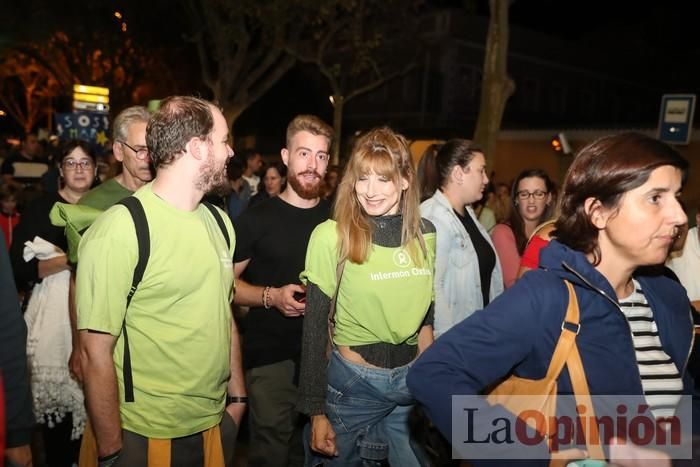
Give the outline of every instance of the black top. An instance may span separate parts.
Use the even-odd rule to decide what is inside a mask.
[[[69,203],[57,193],[44,193],[28,205],[21,217],[19,223],[13,232],[13,239],[10,251],[10,256],[17,286],[22,290],[30,290],[34,283],[40,281],[38,274],[38,260],[35,258],[26,263],[23,258],[24,242],[33,240],[36,235],[59,247],[63,252],[67,251],[67,241],[63,227],[52,226],[48,215],[56,202]]]
[[[21,313],[11,269],[6,249],[0,246],[0,374],[3,378],[6,425],[7,430],[6,435],[7,447],[16,447],[30,443],[34,420],[27,365],[26,348],[26,339],[27,329]],[[0,230],[0,245],[4,244],[4,236]]]
[[[255,195],[251,197],[248,204],[248,208],[251,208],[270,198],[270,195],[263,189],[262,191],[258,191]]]
[[[304,270],[306,251],[310,235],[317,225],[329,219],[329,203],[322,200],[313,208],[304,209],[292,206],[278,197],[272,197],[244,211],[234,222],[236,237],[235,262],[250,260],[242,276],[245,281],[253,285],[279,287],[289,284],[300,284],[299,274]],[[251,307],[241,324],[243,335],[242,344],[243,362],[245,370],[290,359],[297,361],[300,355],[303,317],[285,317],[277,308]]]
[[[484,308],[489,304],[491,277],[496,264],[496,255],[494,250],[486,239],[479,230],[475,222],[470,215],[462,216],[456,210],[455,213],[462,223],[470,238],[476,252],[479,268],[483,301]]]

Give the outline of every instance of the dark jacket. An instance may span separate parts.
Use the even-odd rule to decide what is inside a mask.
[[[18,299],[8,256],[5,248],[0,248],[0,373],[3,379],[7,435],[7,447],[14,447],[29,444],[34,423],[27,365],[26,350],[26,341],[27,329],[20,310]],[[0,231],[0,244],[5,241]]]
[[[528,273],[487,307],[452,328],[423,353],[408,374],[407,383],[418,401],[424,404],[433,422],[447,438],[451,440],[452,428],[451,396],[457,394],[478,394],[510,373],[529,379],[540,379],[544,377],[560,334],[568,297],[564,279],[573,283],[581,311],[580,332],[576,339],[591,394],[596,395],[642,395],[643,391],[629,325],[619,307],[615,292],[605,277],[592,266],[583,254],[554,241],[540,253],[540,269]],[[685,291],[677,282],[661,275],[646,275],[641,272],[635,275],[652,309],[664,350],[672,359],[683,376],[685,392],[691,395],[693,386],[692,377],[685,371],[692,344],[693,330],[689,302]],[[573,394],[567,371],[562,371],[558,381],[558,394]],[[693,416],[696,428],[700,419],[694,409]]]
[[[23,258],[24,242],[31,241],[38,236],[67,252],[67,241],[64,231],[64,227],[53,226],[48,215],[56,202],[69,203],[57,193],[45,193],[30,203],[22,214],[19,224],[15,227],[13,240],[10,250],[10,257],[16,283],[19,289],[27,292],[31,291],[34,284],[41,281],[38,274],[38,266],[39,260],[34,258],[26,263]]]

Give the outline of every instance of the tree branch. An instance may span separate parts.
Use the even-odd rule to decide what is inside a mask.
[[[281,57],[285,55],[283,49],[269,48],[263,60],[252,69],[241,83],[241,87],[247,89],[253,86],[256,81],[279,61]],[[291,66],[284,70],[285,73]],[[293,59],[292,66],[294,61]],[[281,77],[284,73],[282,73]]]
[[[323,59],[325,55],[327,49],[330,43],[335,37],[339,31],[348,27],[351,25],[351,20],[348,18],[336,21],[333,21],[331,26],[328,32],[322,39],[319,43],[317,51],[316,63],[323,63]]]
[[[255,85],[256,86],[248,90],[248,103],[251,104],[256,101],[270,89],[295,63],[295,58],[288,55],[286,55],[281,62],[274,67],[272,72],[267,75],[264,79]]]
[[[14,98],[9,97],[3,93],[4,94],[0,94],[0,102],[2,102],[8,113],[11,116],[23,127],[26,120],[25,116],[23,114],[21,106],[18,101]]]
[[[344,96],[346,103],[351,99],[368,92],[373,90],[386,83],[400,76],[404,75],[409,72],[417,66],[414,62],[403,69],[386,75],[364,86],[357,88]]]

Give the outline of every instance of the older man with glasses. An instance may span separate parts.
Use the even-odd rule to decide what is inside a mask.
[[[102,210],[106,210],[120,200],[130,195],[151,180],[153,176],[150,165],[146,143],[146,127],[151,115],[144,106],[134,106],[126,109],[117,115],[113,125],[113,152],[116,159],[122,163],[122,172],[113,178],[106,181],[86,194],[81,200],[80,204]]]

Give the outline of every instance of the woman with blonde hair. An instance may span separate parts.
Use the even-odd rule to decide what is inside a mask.
[[[307,251],[306,267],[302,277],[307,289],[300,376],[300,400],[298,409],[311,417],[310,438],[307,442],[307,465],[363,465],[364,461],[373,460],[378,463],[386,459],[391,465],[412,466],[422,465],[422,453],[410,438],[407,420],[414,401],[406,386],[405,376],[414,359],[432,342],[433,270],[435,247],[435,231],[431,223],[420,217],[418,187],[406,140],[388,128],[378,128],[368,132],[356,142],[338,191],[333,219],[318,226],[312,234]],[[327,358],[328,336],[333,350]]]

